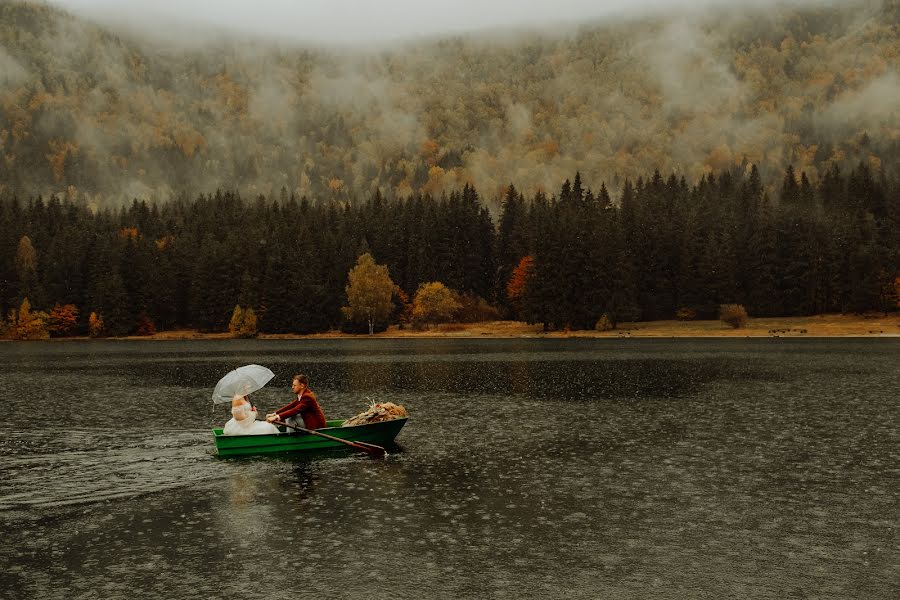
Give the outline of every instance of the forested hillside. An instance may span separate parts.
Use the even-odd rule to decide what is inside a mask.
[[[301,199],[366,198],[379,189],[388,199],[423,192],[437,197],[471,182],[486,200],[500,199],[510,181],[527,194],[557,191],[560,182],[579,170],[587,181],[604,182],[617,198],[625,181],[657,170],[696,182],[706,173],[757,167],[764,187],[775,192],[788,165],[817,184],[832,164],[847,173],[862,163],[891,179],[897,175],[900,150],[899,2],[860,0],[834,6],[709,12],[701,18],[669,14],[650,20],[587,25],[556,33],[458,37],[372,51],[302,49],[234,38],[180,47],[130,37],[37,3],[0,2],[0,189],[25,197],[50,192],[98,206],[117,206],[134,198],[164,200],[183,193],[191,197],[220,188],[240,190],[246,197],[278,195],[282,188]]]

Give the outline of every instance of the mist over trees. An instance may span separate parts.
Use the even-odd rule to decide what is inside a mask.
[[[303,49],[232,39],[175,50],[101,27],[41,4],[12,1],[0,4],[0,189],[22,196],[52,194],[98,207],[117,207],[134,199],[163,200],[219,188],[274,197],[281,190],[316,201],[358,201],[379,191],[391,199],[459,190],[471,183],[490,204],[502,196],[510,180],[529,197],[553,193],[561,181],[578,170],[587,181],[605,181],[615,195],[653,169],[695,182],[707,174],[757,165],[763,190],[777,195],[784,171],[791,165],[817,186],[834,164],[847,174],[861,163],[889,178],[896,177],[900,147],[899,5],[894,1],[861,0],[819,7],[717,11],[687,20],[674,13],[666,17],[504,37],[460,36],[366,53]]]
[[[121,335],[190,326],[205,331],[241,330],[237,315],[253,311],[253,333],[306,333],[333,329],[364,318],[363,332],[379,323],[463,321],[500,313],[558,329],[606,328],[622,321],[679,318],[715,318],[722,304],[742,304],[751,317],[896,310],[900,273],[900,189],[863,163],[846,174],[834,165],[816,186],[789,167],[774,198],[765,191],[756,166],[707,175],[695,183],[657,172],[624,182],[622,195],[613,198],[602,183],[596,192],[577,173],[554,193],[526,195],[510,184],[505,192],[499,219],[493,219],[473,186],[436,198],[418,193],[402,199],[387,199],[377,192],[360,203],[310,202],[283,191],[274,198],[243,199],[237,192],[221,192],[157,204],[136,201],[127,207],[95,211],[57,197],[22,199],[0,193],[0,302],[8,332],[47,333],[33,319],[57,323],[51,334]],[[376,303],[357,297],[356,269],[360,263],[377,272],[384,297]]]

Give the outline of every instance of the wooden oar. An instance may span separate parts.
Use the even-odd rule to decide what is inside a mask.
[[[273,424],[282,425],[309,434],[316,435],[334,441],[339,442],[368,453],[373,456],[382,457],[387,454],[385,449],[380,446],[363,442],[356,442],[343,439],[316,431],[307,429],[297,426],[291,425],[285,422],[276,420]]]

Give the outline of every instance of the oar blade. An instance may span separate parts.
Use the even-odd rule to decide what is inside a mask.
[[[368,443],[364,442],[353,442],[354,447],[366,452],[369,454],[380,458],[386,456],[387,452],[383,447]]]

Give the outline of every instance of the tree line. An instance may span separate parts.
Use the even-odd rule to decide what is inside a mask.
[[[622,321],[714,317],[720,304],[742,304],[751,316],[804,315],[831,312],[896,310],[900,259],[898,186],[863,164],[846,174],[833,166],[816,185],[788,168],[776,198],[765,192],[756,167],[707,175],[691,186],[683,177],[653,175],[626,182],[614,199],[603,184],[595,193],[577,173],[554,194],[538,192],[528,198],[510,184],[494,218],[472,185],[436,198],[424,193],[388,200],[378,192],[361,202],[310,201],[283,190],[278,198],[244,198],[232,191],[153,204],[138,200],[118,210],[92,211],[84,205],[58,199],[0,197],[0,304],[7,328],[39,310],[53,334],[123,335],[186,327],[215,332],[235,327],[235,306],[252,310],[253,325],[260,332],[310,333],[338,327],[357,332],[413,319],[412,300],[423,285],[439,283],[454,293],[455,319],[472,320],[498,314],[556,328],[594,328]],[[394,311],[375,322],[348,306],[348,274],[365,253],[389,271]]]

